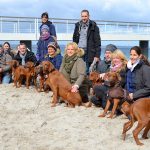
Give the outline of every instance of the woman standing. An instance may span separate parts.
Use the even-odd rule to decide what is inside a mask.
[[[88,101],[87,90],[87,86],[85,82],[86,70],[86,65],[82,58],[81,58],[84,54],[84,50],[79,48],[77,44],[74,42],[71,43],[68,43],[65,50],[65,54],[63,59],[62,64],[60,68],[60,72],[63,73],[63,74],[68,81],[72,84],[72,92],[77,92],[79,90],[80,95],[81,95],[83,103]]]

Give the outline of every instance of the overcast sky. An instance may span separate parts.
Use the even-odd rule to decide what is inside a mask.
[[[25,0],[27,1],[21,0],[0,0],[0,16],[10,16],[29,17],[27,16],[34,17],[40,17],[42,13],[46,11],[49,13],[49,17],[56,18],[62,18],[79,19],[80,17],[80,11],[83,9],[87,9],[90,11],[90,15],[91,19],[96,20],[100,20],[121,21],[127,21],[146,22],[150,22],[150,0],[42,0]]]

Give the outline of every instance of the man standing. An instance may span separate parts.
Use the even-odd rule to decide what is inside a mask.
[[[89,72],[89,68],[93,61],[94,59],[96,62],[98,61],[100,57],[101,47],[101,40],[100,36],[99,29],[95,22],[89,19],[89,11],[87,10],[82,10],[81,13],[81,21],[80,21],[75,24],[75,28],[73,36],[73,42],[76,42],[80,48],[84,49],[85,53],[84,57],[83,58],[86,63],[87,69],[87,75]]]

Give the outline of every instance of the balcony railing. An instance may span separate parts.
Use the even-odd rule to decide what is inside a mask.
[[[0,33],[33,33],[38,34],[39,32],[39,27],[41,24],[41,20],[40,18],[28,17],[12,17],[0,16]],[[136,22],[127,22],[115,21],[111,21],[95,20],[95,21],[99,27],[101,33],[106,33],[128,34],[150,34],[150,23]],[[74,28],[75,24],[78,20],[76,19],[65,19],[55,18],[51,18],[48,20],[52,21],[55,26],[57,34],[58,33],[73,33]]]

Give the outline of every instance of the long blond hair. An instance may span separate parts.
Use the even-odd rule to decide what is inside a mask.
[[[120,49],[116,49],[112,54],[112,58],[111,65],[114,66],[113,59],[115,58],[119,58],[121,60],[122,64],[122,67],[117,71],[119,72],[124,69],[126,68],[127,60],[125,55]]]
[[[84,55],[84,50],[83,49],[78,47],[78,46],[75,42],[71,42],[66,45],[64,54],[65,56],[67,54],[67,50],[70,45],[73,46],[74,50],[77,55],[82,56]]]

